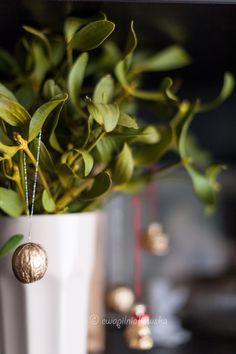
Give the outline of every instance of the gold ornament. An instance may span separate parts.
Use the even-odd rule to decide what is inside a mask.
[[[125,333],[127,340],[129,348],[139,350],[149,350],[153,347],[154,343],[152,338],[150,329],[149,324],[150,320],[149,316],[146,312],[146,306],[143,304],[136,304],[133,308],[132,312],[131,313],[130,321]]]
[[[134,303],[135,299],[135,298],[133,290],[126,286],[119,285],[121,286],[115,286],[108,290],[107,295],[107,306],[112,310],[118,313],[126,314],[129,313]]]
[[[15,251],[13,255],[12,262],[12,267],[14,274],[19,281],[25,284],[32,283],[41,279],[42,279],[47,269],[47,265],[48,263],[46,251],[42,247],[41,245],[29,242],[19,246]]]
[[[158,223],[154,222],[149,225],[147,229],[143,234],[142,241],[142,245],[144,249],[154,254],[155,255],[162,256],[167,254],[169,250],[169,240],[168,235],[163,232],[163,230],[162,226]]]

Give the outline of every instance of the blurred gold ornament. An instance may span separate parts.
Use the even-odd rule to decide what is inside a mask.
[[[42,279],[47,269],[47,265],[48,263],[46,251],[42,247],[41,245],[29,242],[19,246],[15,251],[12,258],[12,267],[14,274],[19,281],[25,284],[34,282]]]
[[[120,286],[115,286],[108,290],[107,295],[107,307],[114,311],[118,313],[126,314],[129,313],[133,305],[135,300],[135,296],[133,291],[132,289],[128,287],[123,285],[118,285]]]
[[[133,308],[131,314],[130,321],[125,333],[127,340],[129,348],[139,350],[150,350],[153,346],[154,343],[152,338],[150,329],[149,324],[150,320],[149,316],[146,312],[146,306],[143,304],[136,304]]]
[[[155,223],[151,223],[143,234],[142,239],[142,245],[144,249],[154,254],[155,255],[162,256],[167,254],[169,250],[169,240],[168,235],[163,232],[163,228],[161,224],[154,222]]]

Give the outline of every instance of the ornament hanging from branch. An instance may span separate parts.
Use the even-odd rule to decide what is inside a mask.
[[[169,245],[170,243],[168,235],[164,232],[161,224],[155,221],[157,217],[158,213],[158,201],[157,188],[156,184],[152,183],[147,187],[147,200],[148,208],[150,223],[147,227],[142,234],[142,239],[141,241],[143,249],[155,255],[159,256],[163,256],[169,253]]]
[[[28,242],[19,246],[15,251],[12,258],[12,266],[13,272],[17,279],[21,282],[25,284],[29,284],[42,279],[46,272],[48,263],[47,256],[46,252],[41,245],[31,242],[31,237],[32,221],[34,212],[35,198],[37,183],[39,164],[41,144],[42,137],[42,133],[40,130],[38,141],[36,162],[35,167],[34,182],[33,186],[32,197],[31,210],[29,210],[29,195],[28,180],[27,165],[26,156],[24,152],[24,169],[25,191],[27,213],[29,222]]]
[[[125,334],[129,348],[139,350],[150,350],[153,346],[153,341],[150,328],[149,326],[150,318],[146,311],[146,306],[142,303],[136,303],[131,310],[129,323],[127,328]],[[141,234],[141,205],[140,196],[134,196],[132,199],[133,221],[134,241],[134,289],[136,301],[140,301],[142,296],[142,270],[141,255],[142,257],[141,248],[141,242],[140,238]]]

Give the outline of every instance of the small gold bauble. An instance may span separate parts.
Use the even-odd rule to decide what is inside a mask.
[[[107,306],[112,310],[118,313],[126,314],[129,313],[134,303],[135,299],[134,293],[133,290],[126,286],[123,286],[119,285],[121,286],[116,286],[108,290],[107,295]]]
[[[42,279],[47,269],[48,262],[47,257],[46,251],[42,247],[41,245],[29,242],[19,246],[15,251],[12,258],[12,267],[14,274],[19,281],[25,284],[32,283],[41,279]]]
[[[154,343],[151,335],[151,331],[149,325],[150,322],[148,314],[146,314],[146,306],[143,304],[136,304],[132,309],[129,324],[127,328],[125,333],[127,340],[129,348],[139,350],[149,350],[153,347]]]
[[[167,235],[163,231],[163,230],[162,226],[158,223],[151,223],[143,234],[142,241],[142,245],[144,249],[156,255],[160,256],[165,255],[168,253],[169,249],[169,239]]]

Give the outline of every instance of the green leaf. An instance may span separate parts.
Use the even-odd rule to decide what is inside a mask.
[[[198,112],[202,112],[211,110],[216,108],[222,104],[232,93],[234,89],[235,85],[235,81],[233,76],[230,72],[226,72],[224,76],[224,80],[223,85],[221,91],[219,95],[216,99],[211,102],[207,103],[201,103],[199,107]]]
[[[131,21],[130,25],[130,29],[128,35],[128,36],[124,53],[124,57],[125,57],[130,54],[134,52],[137,46],[138,40],[137,42],[137,37],[134,28],[134,21]]]
[[[178,100],[177,96],[173,93],[171,89],[173,86],[173,80],[171,78],[167,77],[163,79],[161,86],[161,90],[166,98],[167,98],[173,101],[178,101]]]
[[[155,144],[159,142],[161,138],[160,134],[156,127],[151,125],[149,126],[148,126],[143,130],[141,134],[138,134],[138,135],[135,139],[136,142],[139,142],[149,144]]]
[[[89,113],[91,114],[96,122],[103,126],[106,132],[110,132],[116,128],[119,118],[120,113],[118,104],[114,103],[115,104],[102,104],[94,103],[91,99],[87,98],[87,105]]]
[[[221,171],[226,169],[226,165],[216,164],[215,165],[211,165],[211,166],[207,168],[206,173],[206,175],[208,179],[212,186],[212,187],[215,191],[219,191],[220,190],[220,186],[218,182],[217,183],[217,178]]]
[[[183,115],[182,120],[180,123],[181,127],[179,137],[179,152],[182,159],[184,160],[189,158],[187,149],[188,147],[187,143],[188,141],[188,131],[193,118],[198,106],[199,102],[197,101],[189,105],[186,111]]]
[[[134,72],[156,71],[167,71],[180,68],[188,65],[191,63],[191,59],[189,55],[187,53],[182,47],[175,45],[174,45],[164,49],[155,55],[150,58],[146,58],[143,62],[134,66]]]
[[[135,165],[138,166],[147,166],[155,162],[158,162],[168,149],[170,144],[172,140],[172,130],[170,126],[159,125],[158,130],[161,138],[159,142],[155,144],[153,144],[142,146],[134,153],[134,157]]]
[[[46,36],[40,31],[36,29],[29,26],[24,26],[26,25],[22,26],[25,31],[33,35],[41,41],[45,47],[48,55],[49,55],[50,58],[52,54],[51,51],[51,47],[49,42]]]
[[[45,56],[45,52],[43,48],[40,43],[34,42],[33,42],[30,47],[31,54],[33,63],[33,69],[30,76],[31,81],[36,91],[40,91],[40,86],[45,78],[46,75],[51,66],[49,59]]]
[[[58,166],[57,171],[58,178],[61,184],[66,190],[70,189],[75,178],[75,176],[71,169],[65,164],[63,163]]]
[[[17,99],[18,102],[29,111],[31,107],[32,107],[34,103],[36,98],[36,94],[35,93],[32,89],[32,86],[28,83],[27,83],[23,85],[15,92],[15,95]]]
[[[10,146],[4,145],[4,144],[0,142],[0,152],[4,154],[6,157],[11,158],[22,148],[19,146]]]
[[[104,136],[102,140],[100,140],[96,146],[96,148],[98,151],[99,155],[99,159],[106,164],[110,164],[109,163],[112,159],[113,156],[116,151],[117,153],[117,148],[119,148],[119,144],[116,139],[113,138],[115,137],[105,136]]]
[[[60,94],[62,94],[62,92],[60,88],[55,82],[53,79],[50,79],[46,81],[43,87],[43,93],[45,98],[47,99],[51,99],[56,96]]]
[[[67,44],[70,42],[74,35],[83,25],[82,21],[78,18],[74,17],[69,17],[65,20],[64,27],[64,31],[65,37]]]
[[[3,121],[0,120],[0,139],[1,143],[5,145],[10,146],[13,144],[13,141],[8,137],[6,129]]]
[[[13,93],[2,84],[0,82],[0,95],[2,95],[11,100],[17,102],[17,100]]]
[[[115,88],[114,81],[111,75],[106,75],[99,81],[95,88],[93,98],[93,100],[95,103],[110,104],[114,96],[114,90]]]
[[[1,48],[0,49],[0,72],[4,74],[5,76],[6,72],[8,74],[15,75],[18,73],[19,69],[18,63],[17,62],[13,56],[11,55],[5,50]]]
[[[44,143],[41,141],[40,155],[40,159],[39,164],[42,169],[50,173],[50,174],[54,174],[55,172],[55,166],[51,155]],[[30,146],[32,152],[35,158],[36,158],[38,145],[38,138],[34,139]]]
[[[130,68],[133,53],[136,48],[137,44],[137,37],[134,28],[134,23],[132,20],[131,24],[127,42],[124,54],[124,58],[120,61],[118,63],[115,68],[115,73],[118,80],[124,88],[127,88],[129,84],[127,80],[127,75]]]
[[[68,84],[69,96],[72,102],[75,106],[76,107],[80,106],[79,98],[80,98],[81,87],[84,79],[86,67],[87,67],[88,59],[89,58],[88,53],[82,53],[75,62],[70,71],[68,78]]]
[[[79,197],[83,200],[90,200],[98,198],[100,198],[109,192],[110,189],[112,185],[112,183],[110,175],[108,172],[102,172],[96,176],[93,184],[91,188],[88,192],[85,192]]]
[[[0,95],[0,117],[6,122],[12,126],[20,126],[24,125],[29,122],[31,118],[28,112],[18,103],[4,96]]]
[[[8,215],[13,217],[17,217],[21,215],[24,209],[24,203],[18,194],[18,193],[12,190],[1,187],[0,188],[0,209],[1,209]]]
[[[85,26],[73,36],[73,38],[70,43],[71,47],[75,49],[77,49],[83,52],[85,52],[96,48],[102,44],[110,35],[114,30],[115,26],[115,24],[109,21],[105,20],[102,20],[98,21],[92,22]]]
[[[63,154],[64,151],[63,150],[59,143],[55,132],[59,121],[60,115],[63,107],[62,103],[60,106],[56,108],[55,116],[53,121],[52,128],[51,132],[49,136],[49,142],[52,148],[56,151]]]
[[[18,234],[10,237],[3,245],[0,249],[0,257],[6,256],[8,254],[14,251],[19,244],[21,243],[24,238],[24,236],[20,234]]]
[[[88,176],[92,170],[94,164],[94,160],[92,156],[89,152],[81,150],[75,149],[75,151],[79,152],[81,154],[84,164],[84,176]]]
[[[135,118],[132,117],[125,113],[120,113],[119,119],[118,121],[118,125],[123,126],[129,128],[138,129],[138,125],[135,119]]]
[[[55,97],[50,101],[44,104],[37,109],[33,115],[31,121],[30,120],[29,132],[29,136],[28,141],[31,142],[39,133],[46,120],[50,114],[54,109],[60,105],[63,105],[67,98],[68,98],[67,94],[63,94]]]
[[[64,32],[67,44],[68,43],[69,43],[73,37],[76,32],[84,25],[90,22],[102,19],[106,19],[106,15],[103,13],[101,12],[93,16],[87,18],[83,18],[69,17],[65,20],[64,27]]]
[[[46,190],[44,190],[42,196],[42,203],[44,208],[46,212],[51,213],[53,213],[56,209],[56,205],[53,199],[48,193]]]
[[[134,162],[131,149],[130,148],[127,143],[125,143],[122,150],[121,151],[118,155],[116,159],[115,164],[113,170],[113,178],[117,184],[122,184],[128,181],[132,176],[134,168]]]
[[[191,165],[185,165],[186,169],[191,177],[194,189],[196,194],[203,202],[209,206],[214,206],[216,201],[215,200],[215,194],[211,184],[208,178],[203,174],[195,167]]]

